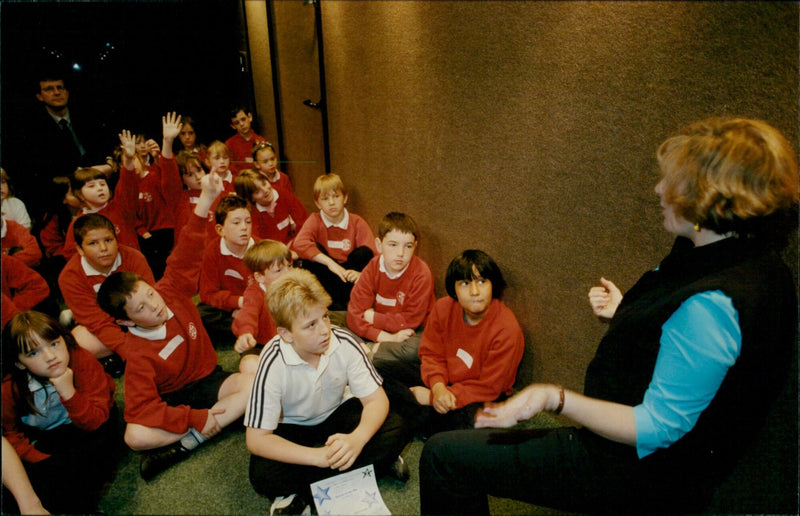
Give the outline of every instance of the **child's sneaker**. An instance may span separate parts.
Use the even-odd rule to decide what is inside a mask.
[[[286,497],[276,497],[271,505],[269,514],[271,515],[269,516],[287,514],[294,515],[311,516],[311,506],[303,500],[299,495],[293,494]]]
[[[409,480],[410,476],[410,471],[405,461],[402,456],[398,456],[398,457],[392,465],[390,469],[390,476],[401,482],[405,483]]]
[[[146,481],[150,480],[173,465],[183,460],[189,455],[189,451],[184,448],[178,442],[171,445],[142,453],[140,461],[140,475]]]

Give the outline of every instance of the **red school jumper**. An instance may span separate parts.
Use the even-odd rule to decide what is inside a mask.
[[[97,303],[96,294],[107,275],[101,273],[92,268],[82,256],[76,254],[67,263],[61,272],[58,279],[60,289],[66,303],[72,311],[76,322],[84,326],[108,348],[126,358],[125,350],[121,349],[127,336],[116,323],[114,318],[101,309]],[[142,253],[135,249],[120,244],[118,248],[118,257],[111,272],[124,271],[136,273],[150,284],[154,283],[154,276]]]
[[[271,206],[267,207],[255,203],[251,209],[252,231],[260,239],[269,239],[276,240],[288,245],[307,219],[308,215],[302,203],[291,193],[273,188],[275,198]]]
[[[516,373],[524,351],[524,337],[520,326],[512,311],[498,299],[492,299],[488,313],[477,325],[468,325],[463,318],[463,309],[458,302],[448,296],[437,301],[428,319],[420,342],[421,376],[426,386],[430,387],[442,381],[456,397],[456,408],[461,408],[471,403],[497,400],[501,393],[511,394],[516,377]]]
[[[187,405],[169,406],[162,400],[161,395],[175,391],[212,373],[217,365],[217,356],[192,298],[195,293],[205,231],[206,220],[195,215],[181,232],[176,246],[168,259],[164,276],[155,285],[156,291],[162,296],[172,315],[166,323],[156,330],[144,330],[134,327],[127,333],[125,345],[128,353],[125,377],[125,421],[153,428],[160,428],[173,433],[186,433],[191,427],[201,431],[208,418],[208,409],[195,409]]]
[[[390,279],[383,266],[383,257],[380,255],[373,258],[363,270],[351,292],[347,312],[347,326],[356,334],[371,341],[376,341],[380,332],[395,333],[406,328],[416,329],[424,323],[436,300],[434,290],[434,282],[432,274],[427,264],[417,256],[413,256],[407,268],[397,277]],[[364,312],[370,308],[374,309],[373,324],[369,324],[363,317]]]
[[[252,279],[252,273],[245,265],[242,258],[236,256],[229,250],[222,237],[218,237],[214,240],[210,241],[203,253],[199,289],[200,298],[201,302],[220,309],[231,312],[239,307],[239,299],[243,294],[248,284]],[[251,237],[248,248],[255,243]]]
[[[113,197],[102,207],[96,210],[89,210],[85,208],[82,213],[72,220],[65,236],[64,251],[64,256],[68,259],[77,254],[77,246],[74,236],[73,227],[76,219],[84,214],[97,213],[105,216],[114,224],[116,232],[118,243],[139,250],[138,238],[136,228],[138,221],[136,213],[136,206],[138,194],[137,178],[135,171],[121,167],[120,172],[120,178],[115,188]]]
[[[326,250],[329,256],[339,263],[345,262],[351,251],[358,247],[367,246],[376,254],[375,237],[366,221],[358,215],[347,212],[349,220],[346,229],[335,226],[326,226],[320,213],[317,212],[309,216],[292,243],[292,247],[298,254],[300,258],[312,260],[320,251],[315,244],[320,243]]]
[[[232,324],[232,332],[237,338],[246,333],[250,333],[259,344],[264,344],[277,334],[277,328],[270,314],[265,298],[265,290],[259,282],[253,280],[248,286],[243,295],[243,306],[237,313]]]
[[[267,140],[265,138],[251,131],[251,138],[248,140],[244,139],[238,132],[226,140],[225,144],[228,148],[230,155],[231,163],[230,168],[235,174],[242,170],[252,168],[252,149],[255,143]]]

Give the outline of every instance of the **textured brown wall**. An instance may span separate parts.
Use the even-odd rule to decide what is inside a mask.
[[[712,115],[739,115],[767,119],[797,141],[798,101],[798,7],[796,3],[528,2],[322,1],[332,166],[351,189],[350,209],[366,218],[374,226],[383,214],[394,209],[412,214],[422,228],[420,255],[434,270],[438,295],[444,295],[443,275],[450,258],[465,248],[483,248],[498,261],[510,285],[504,298],[524,327],[527,349],[518,382],[553,381],[581,390],[584,371],[605,328],[591,315],[585,294],[602,274],[626,289],[667,252],[672,238],[663,231],[654,185],[658,178],[654,150],[668,134],[690,121]],[[311,189],[299,188],[299,195],[311,206]]]

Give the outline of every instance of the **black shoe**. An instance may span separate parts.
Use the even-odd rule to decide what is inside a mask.
[[[150,451],[143,452],[140,461],[140,475],[146,481],[150,480],[173,465],[185,459],[189,455],[190,451],[183,448],[178,441],[175,444]]]
[[[410,475],[410,471],[405,461],[402,456],[398,456],[394,463],[391,466],[389,472],[389,476],[403,483],[409,482]]]
[[[122,376],[124,372],[125,366],[124,362],[120,356],[116,354],[113,354],[99,359],[99,360],[105,371],[113,378],[118,378]]]
[[[294,494],[285,497],[276,497],[270,507],[269,516],[285,514],[290,515],[298,515],[307,516],[311,515],[311,506],[298,495]]]

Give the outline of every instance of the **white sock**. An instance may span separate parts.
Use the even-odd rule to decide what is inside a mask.
[[[193,428],[190,428],[190,430],[180,441],[181,445],[187,450],[191,450],[195,448],[207,440],[200,432]]]

